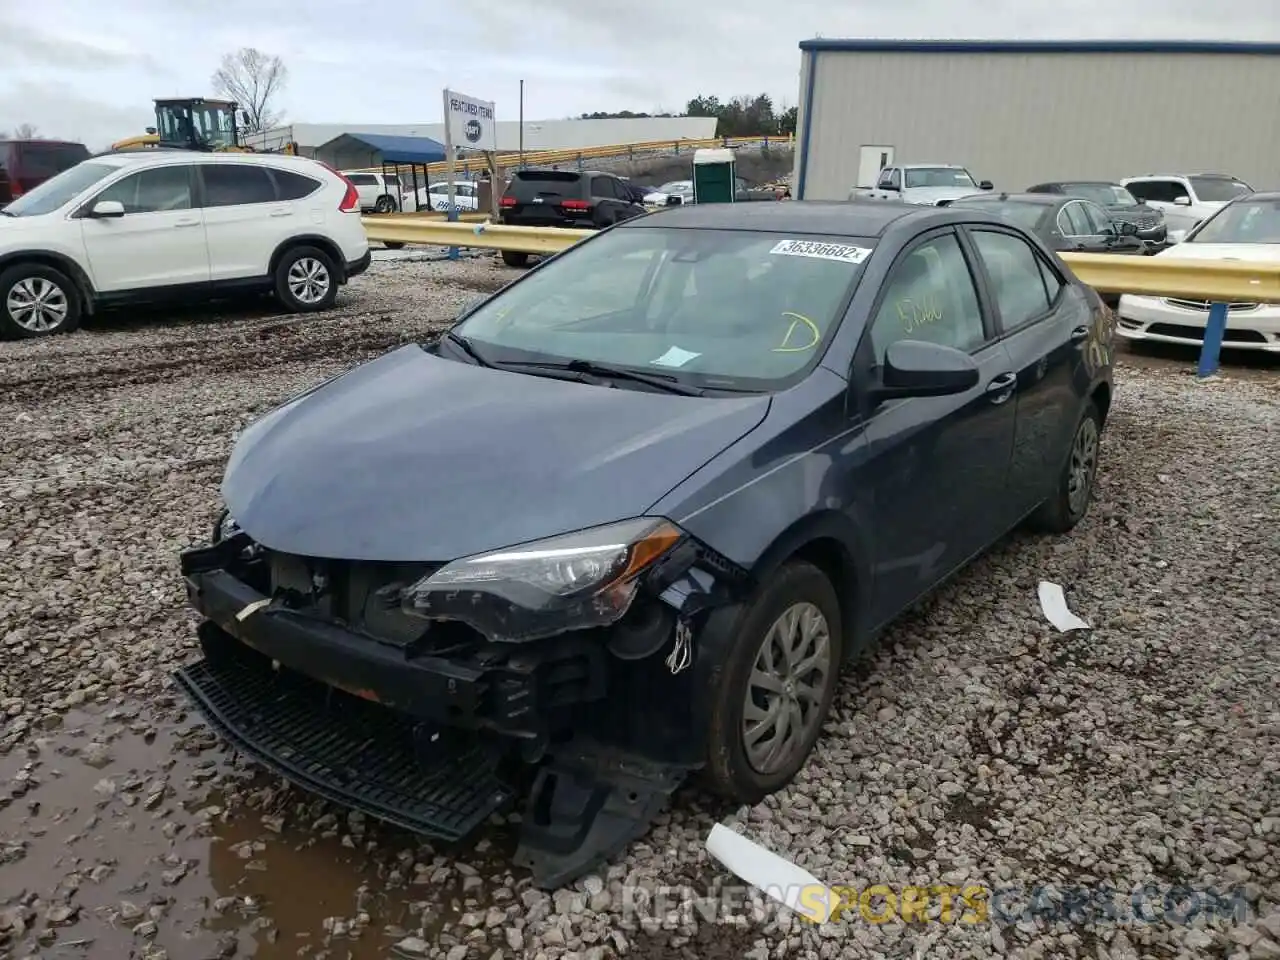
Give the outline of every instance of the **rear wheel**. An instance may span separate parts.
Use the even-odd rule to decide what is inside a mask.
[[[375,212],[381,214],[391,213],[397,211],[397,205],[395,199],[388,195],[384,195],[377,198],[375,205]]]
[[[383,246],[389,250],[399,250],[405,246],[405,242],[393,241],[383,241]]]
[[[503,261],[506,265],[514,267],[522,267],[528,264],[529,254],[524,252],[508,251],[503,250],[502,255]]]
[[[281,303],[292,312],[312,312],[327,309],[335,302],[338,290],[337,269],[331,257],[317,247],[301,246],[287,250],[278,263],[275,273],[275,293]]]
[[[0,336],[9,339],[24,339],[69,332],[79,325],[82,307],[79,292],[70,278],[60,271],[42,264],[21,264],[0,272]]]
[[[724,666],[724,681],[716,691],[707,738],[707,763],[701,778],[711,791],[740,803],[755,803],[789,783],[805,763],[819,736],[834,697],[843,654],[841,609],[833,587],[824,573],[808,562],[794,561],[785,565],[760,590],[737,624],[736,639]]]
[[[1047,533],[1066,533],[1076,526],[1085,516],[1092,498],[1098,463],[1102,418],[1096,403],[1090,401],[1078,423],[1067,460],[1053,495],[1041,505],[1028,521],[1032,527]]]

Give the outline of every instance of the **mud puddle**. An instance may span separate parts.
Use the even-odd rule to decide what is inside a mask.
[[[315,799],[260,771],[224,747],[193,714],[104,709],[76,710],[0,759],[0,957],[202,959],[218,957],[363,959],[396,956],[393,946],[411,935],[429,944],[467,941],[502,943],[503,904],[516,903],[518,882],[506,865],[514,846],[514,826],[490,825],[464,849],[436,850],[418,838]]]

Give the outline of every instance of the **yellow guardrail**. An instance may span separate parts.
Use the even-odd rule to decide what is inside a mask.
[[[1272,303],[1280,302],[1280,267],[1265,264],[1178,258],[1175,253],[1159,257],[1090,253],[1062,253],[1061,257],[1082,281],[1100,292],[1200,299],[1216,302],[1249,302]]]
[[[1270,264],[1108,254],[1062,253],[1061,257],[1081,281],[1101,292],[1201,299],[1210,301],[1280,303],[1280,267]],[[417,215],[389,214],[362,218],[370,241],[449,247],[503,250],[545,255],[557,253],[594,234],[595,230],[521,227],[481,222],[454,222]],[[474,219],[483,220],[483,214],[471,214]]]
[[[591,230],[518,227],[492,223],[473,224],[442,221],[408,215],[383,215],[363,218],[367,236],[373,241],[452,247],[502,250],[546,255],[556,253],[595,233]]]
[[[752,146],[767,143],[783,147],[795,145],[793,136],[768,136],[664,140],[547,151],[526,151],[523,155],[523,164],[528,167],[549,166],[582,160],[627,157],[668,151],[673,152],[703,148]],[[469,157],[455,161],[454,174],[488,171],[487,161],[482,157]],[[522,162],[519,152],[508,152],[497,155],[496,164],[499,169],[514,166]],[[442,161],[430,164],[415,166],[425,170],[428,176],[443,176],[448,174],[448,162]],[[345,172],[382,172],[382,166],[361,168],[348,168]]]

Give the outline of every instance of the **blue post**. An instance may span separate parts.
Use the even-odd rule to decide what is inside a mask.
[[[1220,352],[1226,327],[1228,308],[1226,302],[1216,302],[1211,305],[1202,344],[1197,373],[1198,378],[1205,379],[1215,375],[1218,369]]]
[[[449,209],[447,215],[448,222],[458,222],[458,213],[456,201]],[[455,246],[451,246],[447,252],[447,259],[456,261],[460,259],[460,252],[459,248]]]

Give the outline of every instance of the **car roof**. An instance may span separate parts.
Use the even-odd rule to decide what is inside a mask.
[[[1243,195],[1236,199],[1241,199],[1254,200],[1268,202],[1276,202],[1280,201],[1280,191],[1256,191],[1251,193]]]
[[[886,201],[781,201],[775,202],[713,203],[678,205],[665,208],[657,213],[621,222],[618,228],[668,227],[701,229],[748,230],[856,237],[879,237],[896,222],[909,218],[920,220],[936,219],[940,223],[951,222],[955,217],[946,215],[946,209]]]
[[[196,151],[180,148],[146,148],[137,150],[109,151],[88,158],[91,162],[106,163],[123,167],[131,164],[156,166],[195,163],[240,164],[258,165],[263,164],[293,164],[299,166],[313,166],[318,162],[307,158],[286,154],[264,153],[212,152]]]
[[[1014,202],[1045,206],[1052,206],[1080,198],[1044,193],[982,193],[959,198],[953,201],[952,204],[968,201],[975,201],[979,203],[992,202]]]
[[[1065,179],[1067,180],[1049,181],[1050,184],[1063,186],[1072,185],[1087,185],[1110,186],[1115,186],[1120,185],[1118,181],[1087,179]]]

